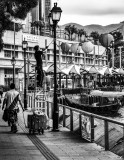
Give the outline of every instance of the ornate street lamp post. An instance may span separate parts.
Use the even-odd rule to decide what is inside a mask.
[[[56,30],[57,24],[60,20],[61,14],[62,11],[60,7],[57,7],[57,3],[54,3],[54,7],[52,8],[51,12],[48,17],[49,17],[49,23],[51,24],[49,25],[53,27],[54,37],[54,101],[53,116],[53,131],[59,131],[58,127],[59,121],[59,114],[57,102],[57,83],[56,68]]]
[[[16,60],[14,56],[13,56],[11,60],[11,63],[13,67],[13,82],[15,85],[15,68]]]
[[[27,40],[26,42],[24,38],[24,41],[22,43],[22,47],[24,51],[24,108],[27,109],[27,101],[26,88],[26,50],[28,46]]]

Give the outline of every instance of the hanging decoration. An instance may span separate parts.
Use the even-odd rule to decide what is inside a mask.
[[[93,51],[94,47],[94,46],[89,40],[88,42],[84,42],[81,47],[82,47],[82,49],[85,53],[89,53]]]
[[[66,43],[62,42],[61,45],[62,53],[68,53],[70,48],[70,46]]]
[[[107,48],[112,44],[110,43],[114,41],[114,37],[110,34],[106,33],[105,34],[101,34],[99,41],[100,41],[101,45]]]
[[[76,38],[76,34],[74,32],[72,35],[72,40],[75,40]]]
[[[74,42],[71,46],[70,51],[71,49],[71,52],[75,54],[80,52],[80,48],[79,44],[74,44]]]
[[[84,42],[85,40],[85,35],[82,35],[80,39],[80,42]]]

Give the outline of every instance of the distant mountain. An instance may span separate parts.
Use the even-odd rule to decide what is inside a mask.
[[[94,24],[83,26],[79,24],[75,23],[69,23],[65,24],[59,27],[63,29],[65,28],[65,26],[71,25],[75,25],[75,27],[79,29],[83,29],[88,33],[86,34],[90,34],[92,31],[96,31],[100,34],[104,33],[108,33],[115,30],[121,26],[122,26],[122,23],[114,24],[107,25],[105,26]]]

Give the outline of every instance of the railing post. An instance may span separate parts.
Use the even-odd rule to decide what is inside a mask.
[[[66,126],[65,121],[65,107],[63,105],[63,127],[65,127]]]
[[[105,141],[105,150],[109,150],[109,138],[108,125],[108,121],[106,120],[104,120],[104,127]]]
[[[79,117],[79,134],[82,135],[82,117],[80,112]]]
[[[70,130],[73,131],[73,112],[71,108],[70,111]]]
[[[91,116],[91,142],[94,142],[94,118],[95,117]]]
[[[31,97],[30,108],[32,108],[32,103],[33,99],[32,101],[32,95]]]
[[[51,117],[53,120],[53,103],[51,103]]]
[[[47,100],[47,115],[49,119],[49,102]]]

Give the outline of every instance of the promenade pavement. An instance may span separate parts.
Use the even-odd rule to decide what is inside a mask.
[[[122,160],[122,158],[109,151],[105,151],[104,148],[101,147],[94,143],[90,143],[80,137],[67,129],[62,127],[63,126],[59,126],[59,132],[53,132],[51,128],[49,130],[45,130],[44,134],[38,135],[39,134],[33,135],[29,135],[28,132],[28,128],[25,127],[24,122],[22,111],[20,111],[19,118],[18,133],[14,134],[10,132],[10,127],[8,127],[7,123],[2,120],[2,114],[3,112],[0,108],[0,160],[53,160]],[[51,123],[50,121],[50,125],[51,127]]]

